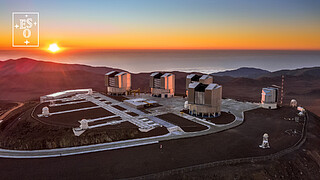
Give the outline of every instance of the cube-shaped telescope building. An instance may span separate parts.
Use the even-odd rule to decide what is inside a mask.
[[[214,83],[206,84],[205,84],[198,82],[193,82],[189,84],[188,91],[188,108],[189,114],[200,116],[205,117],[203,116],[210,117],[216,117],[220,115],[221,113],[222,90],[222,86]]]
[[[171,73],[167,73],[155,72],[150,75],[150,84],[151,92],[152,96],[163,97],[161,98],[173,97],[175,92],[175,75]]]
[[[277,108],[278,96],[278,88],[272,87],[262,88],[261,99],[261,107],[268,109],[275,109]]]
[[[187,74],[186,81],[186,94],[188,97],[188,92],[189,84],[195,82],[199,82],[203,84],[209,84],[213,83],[213,76],[209,75],[201,75],[193,74],[189,74],[188,76]]]
[[[126,91],[131,89],[131,74],[127,72],[123,72],[111,71],[105,74],[105,79],[106,93],[112,95],[124,95],[128,92]]]

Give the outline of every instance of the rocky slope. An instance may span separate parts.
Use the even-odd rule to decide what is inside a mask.
[[[63,90],[81,88],[92,88],[96,91],[104,91],[104,74],[109,71],[113,70],[112,68],[102,67],[93,67],[73,64],[63,64],[31,60],[31,59],[22,58],[17,60],[0,61],[0,100],[21,101],[26,101],[32,99],[39,99],[40,96],[51,93]],[[223,97],[249,101],[260,102],[261,88],[273,85],[281,85],[281,74],[285,74],[285,92],[284,103],[288,104],[292,98],[297,99],[299,104],[307,108],[320,116],[320,96],[319,98],[320,85],[319,76],[320,68],[308,68],[293,70],[288,70],[268,73],[263,77],[255,79],[244,77],[235,78],[228,76],[215,76],[215,82],[223,85]],[[132,89],[140,88],[142,92],[149,92],[149,73],[141,73],[137,74],[132,74]],[[176,95],[182,95],[185,93],[185,78],[188,73],[175,71],[176,79]]]

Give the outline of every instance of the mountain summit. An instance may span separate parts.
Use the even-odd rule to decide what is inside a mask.
[[[241,67],[241,68],[234,70],[223,71],[223,72],[212,73],[212,75],[217,76],[228,76],[236,78],[242,77],[249,78],[254,78],[262,76],[267,74],[271,72],[266,70],[256,68],[246,67]]]

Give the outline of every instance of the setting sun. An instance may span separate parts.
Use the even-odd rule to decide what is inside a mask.
[[[56,43],[52,44],[51,43],[48,49],[50,51],[54,53],[60,50],[60,49]]]

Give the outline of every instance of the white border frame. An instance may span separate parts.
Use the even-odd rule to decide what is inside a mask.
[[[39,26],[40,28],[40,23],[39,12],[12,12],[12,47],[39,47],[39,44],[40,40],[39,38],[40,30]],[[36,14],[38,18],[38,23],[37,21],[38,25],[37,23],[38,27],[38,41],[37,45],[15,45],[14,36],[14,18],[15,14]]]

